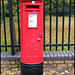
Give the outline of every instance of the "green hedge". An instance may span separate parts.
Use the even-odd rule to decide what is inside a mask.
[[[58,5],[58,15],[61,16],[63,15],[63,6],[62,5]],[[69,14],[69,3],[65,3],[65,16],[68,16]],[[45,8],[45,15],[50,15],[50,5],[46,5]],[[56,15],[56,11],[57,5],[52,3],[52,15]],[[72,1],[71,6],[71,16],[74,16],[74,3]]]

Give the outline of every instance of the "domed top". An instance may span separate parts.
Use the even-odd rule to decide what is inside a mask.
[[[45,1],[43,0],[19,0],[22,1]]]

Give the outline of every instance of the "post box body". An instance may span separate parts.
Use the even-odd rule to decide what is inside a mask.
[[[21,42],[20,40],[21,44],[21,62],[27,64],[39,64],[43,62],[43,1],[41,0],[32,1],[30,0],[20,0],[20,34],[21,38],[20,36],[21,40],[20,38]]]

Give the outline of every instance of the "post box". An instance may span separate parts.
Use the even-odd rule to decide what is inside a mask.
[[[20,40],[21,44],[21,75],[43,75],[43,8],[44,0],[33,0],[35,1],[29,0],[20,0],[20,38],[21,42]]]

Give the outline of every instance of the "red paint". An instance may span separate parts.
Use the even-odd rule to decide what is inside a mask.
[[[43,62],[43,0],[36,0],[34,5],[33,3],[32,5],[32,1],[30,0],[20,0],[20,32],[21,38],[20,36],[21,40],[20,38],[21,42],[20,40],[21,44],[21,61],[22,63],[31,64],[38,64]],[[33,14],[37,14],[37,27],[31,27],[33,28],[28,27],[28,14],[31,14],[29,13]],[[32,7],[29,7],[30,6]]]

